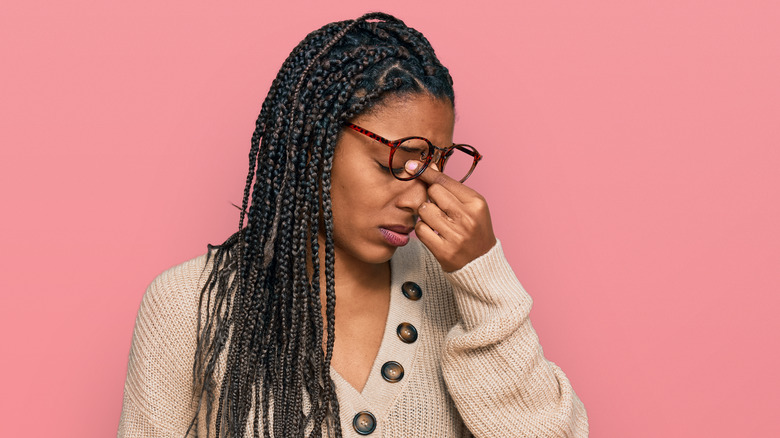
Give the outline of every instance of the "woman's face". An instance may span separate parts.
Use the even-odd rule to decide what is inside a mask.
[[[387,170],[390,147],[351,129],[346,128],[337,144],[333,162],[331,195],[333,214],[335,253],[342,261],[375,264],[387,262],[398,247],[406,244],[417,220],[417,209],[427,198],[427,187],[421,180],[399,181]],[[411,136],[427,137],[435,146],[443,147],[451,145],[454,125],[453,107],[449,101],[434,98],[427,94],[418,94],[405,97],[392,97],[376,107],[368,114],[356,117],[351,122],[390,140]]]

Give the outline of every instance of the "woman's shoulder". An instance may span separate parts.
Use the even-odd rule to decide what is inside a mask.
[[[137,315],[129,355],[123,410],[119,428],[121,436],[160,436],[164,431],[185,430],[194,411],[188,407],[192,396],[192,369],[197,343],[197,312],[201,289],[208,277],[210,261],[205,253],[166,269],[154,278],[144,293]]]
[[[151,286],[160,287],[173,290],[185,288],[193,285],[197,283],[203,283],[210,273],[213,263],[213,255],[209,257],[209,253],[204,253],[165,269],[152,280]]]
[[[160,318],[165,319],[179,315],[194,315],[197,308],[201,292],[208,278],[213,266],[213,256],[204,253],[166,269],[154,278],[148,287],[143,297],[139,311],[139,316],[143,314],[154,314]]]

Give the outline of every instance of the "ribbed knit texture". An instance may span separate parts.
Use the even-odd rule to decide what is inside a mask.
[[[481,437],[587,437],[588,421],[584,407],[561,368],[546,360],[528,316],[533,302],[519,282],[505,259],[499,242],[487,253],[456,272],[444,273],[430,252],[417,239],[399,249],[391,261],[391,301],[382,343],[363,391],[359,393],[332,369],[339,401],[344,437],[359,437],[351,425],[354,414],[365,409],[377,418],[377,429],[369,436],[396,437]],[[211,266],[205,267],[205,254],[170,269],[156,278],[146,291],[137,317],[129,359],[118,437],[183,437],[196,408],[192,401],[192,366],[195,347],[198,297]],[[381,366],[392,359],[404,367],[404,378],[395,384],[381,378]],[[397,337],[396,328],[402,322],[412,323],[419,333],[416,343],[406,344]],[[413,281],[423,289],[423,297],[417,301],[408,300],[400,291],[404,281]],[[201,410],[197,435],[203,437],[209,425],[214,437],[214,424],[205,425],[205,410]]]

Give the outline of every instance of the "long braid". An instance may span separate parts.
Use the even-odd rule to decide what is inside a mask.
[[[238,231],[219,246],[210,246],[206,263],[214,265],[201,292],[198,314],[198,335],[193,374],[199,408],[187,432],[194,427],[205,404],[205,423],[215,425],[217,437],[243,437],[251,415],[254,437],[321,436],[324,424],[337,437],[342,436],[335,386],[329,375],[335,337],[335,255],[331,172],[335,150],[345,122],[372,109],[389,95],[425,93],[453,102],[452,80],[424,36],[394,17],[381,13],[371,13],[354,20],[333,23],[313,32],[297,45],[283,64],[264,101],[251,140],[249,167],[242,199]],[[321,279],[325,285],[325,316],[321,308]]]

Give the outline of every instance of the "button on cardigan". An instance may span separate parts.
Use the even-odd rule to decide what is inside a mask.
[[[419,241],[414,239],[397,250],[391,261],[391,288],[390,307],[381,344],[363,391],[359,392],[331,368],[339,403],[343,437],[361,437],[353,425],[357,414],[368,411],[375,420],[370,437],[587,437],[588,423],[585,407],[560,368],[545,358],[529,317],[532,301],[505,260],[500,241],[488,252],[454,273],[444,273],[435,258]],[[141,302],[132,339],[118,437],[182,437],[197,409],[193,396],[191,372],[195,348],[198,298],[209,269],[204,255],[164,271],[151,283]],[[403,369],[403,377],[394,383],[383,378],[382,367],[392,361]],[[405,343],[398,330],[401,324],[408,324],[417,330],[415,341]],[[214,437],[214,424],[205,424],[205,415],[198,417],[197,434],[204,437],[209,427]],[[252,414],[246,431],[251,436]]]

